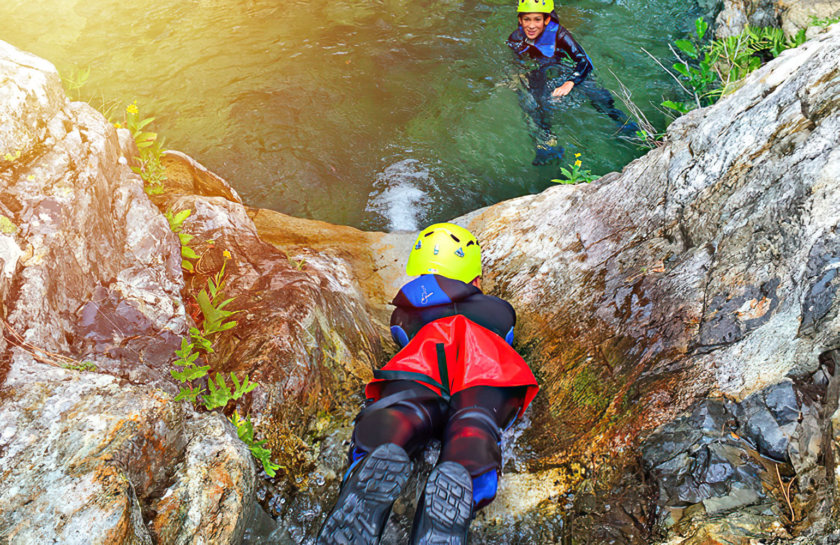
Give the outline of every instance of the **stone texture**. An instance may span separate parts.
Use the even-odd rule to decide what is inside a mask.
[[[814,26],[816,21],[829,21],[840,17],[840,0],[724,0],[717,13],[715,21],[715,34],[718,39],[736,35],[743,31],[746,25],[757,27],[781,27],[789,37],[802,30],[808,30],[808,36],[813,37],[819,30]]]
[[[245,444],[239,441],[231,424],[218,413],[200,415],[192,421],[185,439],[187,443],[183,460],[175,470],[174,484],[149,504],[149,511],[155,515],[150,525],[150,531],[156,544],[241,543],[254,503],[255,476],[252,457]]]
[[[779,20],[780,9],[776,0],[724,0],[722,9],[715,19],[715,34],[718,39],[736,35],[743,31],[746,25],[757,27],[779,27]]]
[[[0,57],[9,74],[0,88],[5,95],[18,98],[0,105],[0,126],[17,128],[0,139],[0,148],[10,148],[12,142],[27,142],[25,151],[15,160],[0,159],[0,200],[17,230],[0,243],[4,257],[3,283],[5,294],[3,316],[25,340],[36,343],[40,348],[95,362],[100,368],[135,382],[149,382],[166,388],[159,369],[163,356],[178,347],[179,335],[186,330],[186,318],[179,298],[183,282],[179,266],[177,242],[166,221],[147,199],[140,179],[127,168],[116,130],[87,104],[66,102],[58,76],[32,60],[31,56],[2,43]],[[11,360],[12,372],[26,373]],[[35,69],[41,76],[28,75]],[[6,373],[0,367],[0,381]]]
[[[173,490],[190,489],[190,477],[198,468],[231,489],[217,502],[212,489],[183,498],[192,524],[169,528],[167,520],[156,529],[178,543],[234,543],[242,534],[245,513],[233,499],[253,494],[253,464],[228,424],[223,437],[193,453],[211,427],[186,418],[192,412],[172,401],[168,392],[177,391],[167,370],[188,323],[181,296],[183,286],[178,243],[165,218],[147,198],[141,181],[127,166],[136,151],[128,131],[118,131],[87,104],[67,102],[55,69],[47,63],[0,41],[0,213],[6,220],[0,220],[0,319],[0,481],[0,542],[14,544],[57,542],[66,543],[146,544],[153,542],[147,526],[150,501],[171,486]],[[188,473],[174,472],[189,442]],[[210,463],[198,455],[215,456]],[[72,371],[81,367],[95,372]]]
[[[830,20],[840,18],[840,0],[777,0],[781,11],[781,15],[782,27],[786,34],[793,35],[801,29],[806,29],[814,24],[814,20]]]
[[[588,186],[554,187],[540,194],[502,203],[467,216],[462,221],[482,239],[488,289],[512,301],[520,317],[517,333],[543,386],[528,437],[541,453],[561,462],[578,450],[627,446],[650,425],[668,420],[711,391],[742,398],[788,375],[814,371],[820,355],[840,341],[840,318],[832,270],[836,267],[840,163],[838,143],[840,127],[840,26],[790,52],[751,75],[742,89],[713,106],[682,117],[670,126],[667,145]]]

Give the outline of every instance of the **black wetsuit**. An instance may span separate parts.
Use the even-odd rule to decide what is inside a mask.
[[[554,105],[551,95],[554,89],[549,84],[551,68],[560,66],[566,58],[575,64],[570,81],[588,97],[596,110],[607,115],[621,125],[637,129],[624,112],[615,107],[613,96],[609,91],[595,83],[590,76],[594,66],[581,46],[559,22],[553,12],[549,26],[534,42],[529,42],[521,25],[509,36],[507,43],[521,59],[530,58],[537,62],[539,66],[527,74],[529,93],[537,104],[530,104],[531,101],[523,100],[523,107],[539,128],[546,132],[551,131],[551,118]],[[547,56],[546,51],[551,45],[539,43],[546,33],[552,31],[551,23],[557,24],[553,55]]]
[[[382,389],[380,401],[363,410],[357,418],[350,455],[351,462],[358,461],[381,444],[396,443],[412,456],[418,454],[434,438],[441,439],[442,447],[439,462],[454,461],[465,467],[473,479],[474,505],[479,508],[494,499],[501,465],[501,431],[517,417],[528,389],[523,386],[506,387],[476,386],[454,393],[448,401],[416,381],[396,379],[387,381]],[[403,348],[424,326],[438,320],[460,314],[511,343],[516,318],[513,307],[505,300],[483,294],[480,289],[470,284],[436,275],[424,275],[404,286],[392,302],[396,307],[391,318],[392,337]]]

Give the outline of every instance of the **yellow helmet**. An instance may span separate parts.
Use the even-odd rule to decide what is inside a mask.
[[[554,0],[519,0],[517,12],[522,13],[551,13],[554,9]]]
[[[467,229],[451,223],[440,223],[429,226],[419,233],[408,259],[406,273],[411,276],[417,276],[425,274],[436,274],[468,283],[482,275],[480,247],[477,240]]]

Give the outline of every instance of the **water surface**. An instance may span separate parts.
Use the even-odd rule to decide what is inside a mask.
[[[516,24],[513,0],[472,1],[335,0],[323,3],[298,0],[162,0],[146,3],[126,3],[119,0],[5,0],[0,7],[0,39],[52,61],[64,75],[90,66],[90,78],[80,95],[96,105],[113,106],[115,119],[123,105],[136,99],[143,115],[156,115],[155,129],[166,137],[168,147],[186,152],[230,181],[248,204],[312,218],[374,229],[413,229],[426,222],[446,219],[485,205],[543,189],[559,174],[559,166],[532,167],[533,143],[515,91],[520,73],[504,41]],[[557,9],[561,18],[593,60],[600,83],[616,92],[619,77],[643,111],[661,128],[666,120],[654,105],[676,94],[675,84],[641,49],[667,60],[667,43],[687,34],[698,11],[693,0],[574,0]],[[556,132],[570,153],[580,152],[585,166],[600,174],[618,169],[644,151],[615,137],[615,123],[593,109],[581,94],[573,92],[555,115]]]

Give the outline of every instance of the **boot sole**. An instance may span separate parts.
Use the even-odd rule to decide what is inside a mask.
[[[472,492],[472,480],[465,467],[453,462],[443,462],[434,469],[427,482],[425,492],[424,516],[429,523],[426,532],[419,540],[419,545],[465,545],[472,514],[473,497]]]
[[[317,545],[377,545],[389,515],[392,504],[400,494],[408,479],[411,469],[411,463],[405,451],[399,446],[390,443],[379,447],[360,463],[360,467],[345,482],[335,506],[328,516],[316,541]]]

